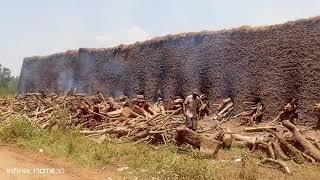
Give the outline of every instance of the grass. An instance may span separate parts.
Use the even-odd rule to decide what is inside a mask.
[[[14,96],[16,92],[16,91],[15,87],[0,87],[0,97],[7,96]]]
[[[23,147],[36,150],[41,149],[47,154],[58,158],[72,160],[83,166],[97,168],[110,167],[121,176],[128,179],[133,179],[138,176],[141,179],[150,179],[154,178],[165,179],[245,179],[251,180],[264,178],[267,179],[304,179],[306,176],[309,179],[318,179],[320,172],[319,166],[307,164],[299,167],[291,162],[287,162],[290,169],[294,172],[294,176],[285,175],[273,166],[265,167],[260,166],[258,159],[251,156],[246,149],[235,148],[228,151],[220,151],[216,159],[205,158],[196,151],[185,149],[179,150],[174,146],[153,146],[142,144],[135,145],[132,143],[123,143],[116,141],[106,142],[98,144],[91,140],[83,138],[77,131],[55,130],[39,130],[32,127],[26,120],[18,116],[8,123],[0,126],[0,141],[4,142],[17,144]],[[121,172],[117,172],[116,167],[129,167],[129,169]],[[238,158],[242,158],[241,162],[233,161]]]
[[[56,157],[75,160],[83,166],[94,167],[115,166],[120,167],[127,166],[131,168],[122,175],[129,177],[133,176],[142,178],[159,177],[166,179],[170,178],[181,179],[211,179],[213,175],[209,163],[210,159],[206,159],[195,152],[189,151],[182,153],[177,153],[177,149],[172,146],[163,147],[159,146],[152,147],[147,145],[134,145],[131,143],[107,142],[98,144],[88,139],[84,139],[77,131],[43,130],[36,130],[26,121],[22,118],[18,118],[13,120],[8,124],[2,127],[0,131],[0,140],[4,142],[17,144],[32,149],[41,149],[48,154]],[[154,148],[160,148],[156,151]]]

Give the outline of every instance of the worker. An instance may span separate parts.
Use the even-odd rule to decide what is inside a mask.
[[[172,96],[169,96],[169,99],[166,105],[166,109],[171,110],[173,110],[174,106],[174,100]]]
[[[144,96],[145,95],[137,95],[137,106],[148,113],[152,115],[156,114],[155,113],[152,109],[151,106],[146,100]]]
[[[159,97],[157,101],[154,105],[154,108],[157,113],[165,114],[165,109],[163,105],[163,101],[161,97]]]
[[[297,105],[297,101],[294,97],[290,102],[285,105],[283,109],[280,113],[277,118],[276,118],[268,124],[271,124],[280,119],[280,121],[289,120],[292,124],[293,122],[293,125],[298,118]]]
[[[184,100],[183,99],[181,96],[175,96],[175,98],[173,102],[173,110],[182,109],[183,107]]]
[[[199,117],[199,113],[200,105],[201,105],[198,91],[195,88],[187,97],[183,105],[183,111],[186,118],[186,124],[187,128],[191,129],[194,131],[196,131],[197,127],[197,122]]]
[[[144,95],[137,95],[136,100],[136,105],[140,107],[140,108],[144,108],[146,104],[146,101]]]
[[[293,98],[289,103],[287,103],[283,109],[282,114],[281,112],[280,119],[281,121],[285,120],[289,120],[291,123],[295,124],[295,122],[298,118],[297,105],[297,99]]]

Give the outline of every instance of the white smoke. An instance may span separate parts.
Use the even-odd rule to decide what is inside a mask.
[[[130,44],[134,43],[138,41],[144,41],[151,38],[151,35],[150,35],[139,26],[132,26],[126,30],[111,34],[112,33],[107,32],[99,35],[95,38],[99,45],[108,47],[115,46],[122,44]]]
[[[67,70],[64,71],[59,74],[59,78],[57,80],[58,89],[60,92],[64,92],[75,87],[75,84],[73,72],[67,69]]]

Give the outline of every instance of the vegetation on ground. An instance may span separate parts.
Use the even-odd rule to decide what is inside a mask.
[[[50,155],[61,158],[72,159],[84,166],[95,167],[100,168],[106,166],[130,167],[123,175],[126,177],[131,177],[150,178],[148,177],[187,179],[210,179],[214,176],[209,163],[209,160],[192,151],[188,151],[181,153],[173,146],[151,146],[139,144],[135,145],[132,143],[123,143],[116,141],[106,142],[98,144],[91,140],[83,138],[77,131],[45,130],[38,130],[21,117],[12,121],[8,124],[2,127],[0,131],[0,140],[4,142],[17,144],[28,148],[37,149],[41,149]]]
[[[308,176],[309,179],[316,179],[320,173],[320,169],[317,165],[306,164],[303,166],[298,166],[290,162],[287,162],[290,169],[294,172],[294,176],[285,175],[274,166],[261,166],[258,158],[252,157],[248,151],[240,148],[228,150],[221,150],[216,159],[204,157],[195,150],[187,147],[181,148],[169,145],[159,145],[135,144],[131,142],[122,142],[115,139],[110,141],[105,141],[99,144],[90,139],[85,138],[76,131],[61,129],[44,130],[35,128],[21,115],[13,116],[9,121],[2,121],[0,128],[0,141],[6,143],[17,144],[23,147],[36,150],[42,149],[44,153],[57,158],[72,160],[85,167],[104,168],[110,168],[126,179],[138,178],[143,179],[150,179],[154,178],[163,179],[258,179],[262,178],[291,179],[300,179]],[[129,167],[122,171],[116,170],[122,167]]]
[[[15,77],[11,75],[11,71],[8,68],[4,67],[0,64],[0,96],[8,96],[13,95],[15,94],[18,82],[18,77]]]

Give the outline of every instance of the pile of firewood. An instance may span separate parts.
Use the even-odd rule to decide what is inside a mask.
[[[24,118],[30,122],[34,127],[44,129],[55,129],[59,128],[70,129],[79,129],[80,133],[89,137],[106,135],[136,142],[159,143],[172,143],[175,139],[175,129],[184,124],[184,120],[183,116],[178,114],[181,109],[165,111],[162,106],[158,106],[136,99],[129,99],[126,97],[121,97],[114,99],[111,96],[106,98],[100,93],[94,96],[89,96],[82,94],[59,96],[54,94],[46,95],[39,93],[28,93],[26,96],[0,100],[0,106],[1,110],[0,119],[4,119],[14,114],[23,114]]]
[[[234,105],[231,98],[228,98],[220,100],[216,103],[212,105],[215,106],[217,110],[217,111],[214,116],[213,118],[215,119],[219,119],[220,120],[229,116],[232,112],[234,108],[233,105]]]
[[[104,97],[102,93],[98,93],[95,95],[89,96],[85,94],[73,94],[69,92],[65,96],[60,96],[55,94],[29,93],[22,97],[18,97],[7,99],[0,99],[0,106],[1,110],[0,118],[5,119],[13,114],[22,114],[24,118],[30,122],[34,127],[42,129],[77,129],[86,136],[91,137],[97,137],[105,135],[138,142],[159,143],[170,143],[175,141],[176,128],[183,125],[185,121],[182,112],[182,106],[183,100],[179,99],[175,100],[177,105],[170,109],[166,110],[161,100],[153,104],[145,100],[143,96],[139,95],[133,99],[129,99],[125,96],[121,96],[114,99],[111,97]],[[229,97],[221,101],[217,108],[218,112],[212,115],[218,117],[222,124],[225,119],[229,118],[233,108],[233,103]],[[198,133],[206,133],[216,131],[216,128],[211,128],[199,126]]]
[[[54,94],[46,95],[39,93],[30,93],[23,97],[9,98],[0,99],[0,121],[8,118],[12,115],[18,114],[23,116],[27,120],[36,128],[45,129],[61,128],[66,129],[78,129],[80,133],[87,137],[95,137],[96,140],[105,140],[106,138],[113,137],[127,141],[133,141],[136,143],[174,143],[178,145],[189,144],[198,149],[203,153],[212,156],[216,155],[221,148],[229,148],[235,146],[250,148],[251,152],[260,156],[263,163],[274,163],[279,165],[285,173],[292,173],[283,161],[292,160],[299,164],[305,162],[320,162],[320,146],[316,138],[306,137],[297,126],[293,124],[291,117],[295,117],[296,107],[293,100],[287,104],[277,118],[262,126],[243,128],[243,133],[234,133],[228,128],[220,126],[230,118],[233,110],[233,102],[229,97],[214,105],[218,107],[216,112],[212,114],[213,118],[219,120],[216,125],[206,129],[202,126],[195,132],[183,126],[184,122],[184,118],[181,112],[182,107],[179,106],[173,110],[165,110],[161,101],[153,104],[144,100],[143,96],[132,99],[123,96],[115,99],[111,97],[105,97],[100,93],[93,96],[89,96],[82,94],[59,96]],[[247,125],[254,123],[259,122],[262,115],[263,105],[259,102],[246,102],[245,111],[233,117],[240,119],[245,117]],[[281,125],[275,126],[271,126],[277,120],[281,121]],[[316,104],[316,108],[319,108],[319,104]],[[210,135],[206,134],[208,131]]]
[[[234,133],[227,129],[223,129],[216,135],[214,139],[210,139],[187,129],[186,128],[177,130],[178,134],[177,139],[178,144],[187,143],[205,153],[212,155],[216,155],[221,148],[240,147],[249,148],[251,152],[258,156],[257,157],[262,159],[262,163],[271,163],[279,165],[280,169],[286,173],[291,175],[291,172],[285,162],[285,161],[292,160],[299,164],[306,162],[314,163],[316,162],[320,162],[320,146],[318,140],[314,137],[305,136],[296,125],[295,125],[288,120],[283,120],[280,126],[265,126],[244,128],[242,134]]]
[[[242,122],[241,121],[241,125],[247,125],[252,126],[252,125],[260,123],[262,119],[263,115],[263,106],[261,102],[259,101],[255,102],[245,102],[243,103],[245,108],[246,109],[242,112],[232,117],[235,118],[239,117]]]

